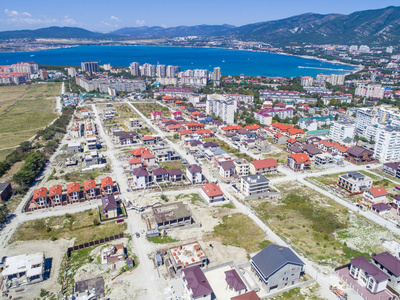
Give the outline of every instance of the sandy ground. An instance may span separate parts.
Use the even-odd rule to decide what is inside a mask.
[[[13,295],[13,298],[18,297],[22,297],[22,299],[33,299],[39,296],[41,288],[56,294],[60,292],[61,288],[57,281],[62,259],[66,252],[67,248],[73,245],[73,241],[62,239],[53,242],[49,241],[38,241],[20,242],[16,242],[6,247],[7,256],[11,256],[25,254],[30,254],[38,252],[44,252],[46,258],[52,258],[50,277],[46,280],[40,283],[30,285],[22,286],[23,291],[17,293],[14,288],[9,295]]]

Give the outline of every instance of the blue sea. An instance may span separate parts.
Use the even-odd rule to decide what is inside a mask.
[[[228,75],[277,76],[289,77],[304,76],[315,76],[319,74],[343,74],[356,70],[353,66],[323,62],[318,60],[292,56],[259,52],[210,48],[142,46],[84,46],[28,52],[0,52],[0,64],[11,64],[19,61],[32,60],[39,64],[62,65],[79,65],[84,61],[97,61],[101,64],[109,63],[113,66],[128,67],[131,62],[172,65],[180,66],[181,70],[194,69],[207,69],[211,70],[215,67],[221,67],[222,74]]]

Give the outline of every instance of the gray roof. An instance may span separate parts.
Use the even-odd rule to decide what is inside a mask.
[[[242,179],[250,184],[259,183],[268,183],[269,181],[268,179],[261,175],[250,175],[248,176],[243,176]]]
[[[351,264],[356,267],[363,270],[375,279],[378,283],[388,279],[391,278],[376,266],[364,257],[363,256],[359,256],[359,257],[354,258],[351,260]]]
[[[385,163],[384,166],[387,166],[385,167],[390,168],[396,170],[399,168],[400,164],[400,162],[392,162],[388,163]]]
[[[392,207],[390,205],[383,203],[378,203],[373,205],[372,204],[372,208],[378,211],[382,211],[391,210]]]
[[[181,169],[170,169],[172,170],[168,170],[168,172],[169,176],[180,175],[184,174],[183,173]]]
[[[136,168],[132,170],[132,174],[136,176],[136,177],[147,176],[149,175],[147,170],[146,167],[138,167],[140,168]]]
[[[354,146],[350,148],[346,151],[350,155],[358,157],[362,156],[365,151],[367,151],[369,155],[372,155],[372,152],[369,150],[359,146]]]
[[[160,175],[167,174],[168,173],[166,169],[164,168],[159,168],[157,169],[156,169],[152,171],[153,175],[158,176],[156,175]]]
[[[4,182],[6,183],[0,183],[0,193],[1,193],[10,185],[12,185],[8,182]]]
[[[235,165],[233,161],[224,161],[220,163],[220,164],[222,168],[222,169],[226,170],[230,169],[235,168]]]
[[[400,276],[400,260],[395,257],[391,254],[387,252],[383,252],[383,253],[373,255],[372,258],[374,260],[394,274],[396,276]]]
[[[306,264],[289,248],[273,244],[271,244],[265,248],[253,257],[252,261],[257,267],[261,271],[265,278],[269,277],[288,263],[302,266]]]

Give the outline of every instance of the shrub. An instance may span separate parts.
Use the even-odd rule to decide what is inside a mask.
[[[100,225],[100,221],[96,218],[94,218],[93,221],[93,225],[95,226],[99,226]]]

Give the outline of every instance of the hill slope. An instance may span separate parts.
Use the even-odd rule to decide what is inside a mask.
[[[244,40],[253,40],[266,42],[274,44],[288,44],[311,43],[318,44],[333,43],[337,44],[341,43],[346,44],[390,44],[399,45],[400,25],[400,7],[392,7],[381,9],[356,12],[349,15],[332,14],[324,15],[311,13],[296,16],[285,19],[251,24],[232,29],[230,32],[234,37]]]

